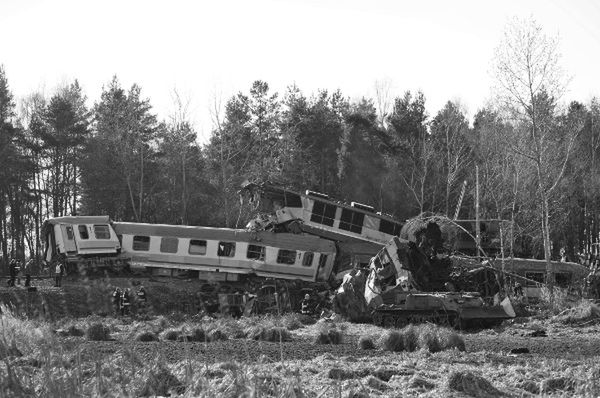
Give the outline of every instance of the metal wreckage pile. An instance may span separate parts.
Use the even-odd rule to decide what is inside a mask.
[[[315,235],[335,242],[338,250],[336,276],[345,275],[331,302],[333,311],[352,321],[369,321],[388,326],[401,326],[408,323],[433,322],[460,327],[498,322],[514,315],[509,299],[498,305],[488,304],[501,289],[501,283],[492,267],[484,267],[475,259],[452,257],[447,254],[451,251],[443,245],[456,229],[445,217],[413,218],[401,226],[385,215],[375,212],[369,206],[353,203],[348,205],[330,198],[326,195],[309,191],[302,195],[267,183],[261,184],[247,183],[240,192],[243,200],[259,213],[246,227],[251,230],[267,230]],[[352,233],[352,215],[358,212],[357,207],[362,212],[360,224],[387,219],[387,223],[397,225],[400,234],[389,231],[384,240],[373,238],[373,228],[369,237],[363,230]],[[323,219],[315,218],[316,207],[323,208]],[[331,215],[327,216],[327,206],[331,207]],[[348,253],[356,259],[347,261]]]
[[[491,267],[482,266],[474,259],[450,256],[444,246],[442,229],[446,224],[442,218],[416,218],[408,221],[402,229],[399,238],[393,238],[371,261],[368,269],[356,269],[347,274],[334,298],[334,311],[353,321],[371,321],[382,326],[402,327],[410,323],[430,322],[462,328],[494,325],[515,315],[509,299],[499,300],[502,283],[497,274]]]

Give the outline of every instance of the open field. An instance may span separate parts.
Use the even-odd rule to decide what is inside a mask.
[[[148,396],[152,395],[277,397],[450,396],[529,396],[533,394],[564,396],[596,396],[600,393],[598,356],[600,349],[600,326],[593,322],[583,326],[567,326],[550,319],[526,320],[506,324],[494,330],[461,333],[428,325],[398,333],[405,338],[398,348],[393,340],[392,331],[370,325],[320,321],[313,324],[307,318],[295,315],[225,319],[153,316],[145,320],[94,316],[46,321],[29,320],[11,315],[5,307],[0,327],[0,393],[4,396]],[[509,354],[514,348],[528,348],[531,353]],[[535,331],[546,331],[547,337],[533,337]],[[329,335],[330,339],[316,341],[321,334]],[[374,348],[369,350],[365,340],[372,341]]]

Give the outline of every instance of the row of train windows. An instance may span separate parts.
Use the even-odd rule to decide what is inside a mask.
[[[93,230],[95,238],[101,240],[106,240],[110,239],[110,231],[108,225],[93,225]],[[77,227],[79,235],[82,240],[89,240],[89,234],[88,230],[87,225],[78,225]],[[66,226],[67,240],[73,240],[74,238],[73,230],[72,226]]]
[[[277,257],[276,263],[292,265],[296,263],[297,251],[291,250],[279,249]],[[191,239],[189,243],[188,253],[192,255],[206,255],[207,251],[207,240],[195,240]],[[177,253],[179,240],[172,237],[161,237],[160,252],[165,253]],[[248,244],[246,257],[249,259],[264,261],[266,249],[264,246]],[[217,256],[222,257],[235,257],[236,242],[226,242],[220,241],[218,245]],[[146,236],[134,236],[132,248],[135,251],[149,251],[150,245],[150,237]],[[302,265],[308,267],[312,265],[314,257],[314,253],[310,252],[305,252],[302,261]],[[321,255],[320,262],[321,267],[326,263],[327,255]]]
[[[313,203],[313,207],[310,221],[329,226],[333,226],[337,209],[337,206],[315,200]],[[365,215],[364,213],[342,208],[340,219],[339,228],[348,231],[359,234],[362,233]],[[394,236],[399,236],[401,225],[391,221],[380,219],[379,231]]]

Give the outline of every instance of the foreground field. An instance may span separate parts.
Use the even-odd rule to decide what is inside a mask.
[[[579,326],[568,326],[550,319],[507,324],[500,328],[463,334],[429,325],[393,331],[367,325],[312,320],[298,315],[244,318],[240,320],[158,316],[142,321],[129,318],[92,317],[45,322],[22,319],[11,314],[4,307],[0,327],[0,394],[7,397],[30,396],[59,397],[82,396],[136,396],[171,395],[211,397],[322,397],[473,396],[477,397],[546,395],[567,396],[596,396],[600,395],[598,354],[600,350],[599,328],[594,322]]]

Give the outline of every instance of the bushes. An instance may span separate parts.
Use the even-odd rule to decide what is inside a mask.
[[[428,324],[416,326],[410,325],[401,330],[393,330],[387,331],[379,338],[378,343],[379,348],[387,351],[396,352],[406,351],[411,352],[417,349],[425,349],[431,352],[437,352],[443,350],[455,348],[461,351],[465,351],[465,344],[463,339],[453,330],[433,325]]]
[[[363,350],[370,350],[375,349],[375,345],[372,338],[369,336],[361,336],[359,339],[358,344],[359,348]]]
[[[107,326],[106,326],[101,323],[94,323],[89,325],[86,331],[86,335],[88,340],[95,341],[106,341],[110,339],[110,332]]]
[[[171,341],[177,341],[181,334],[181,331],[177,329],[166,329],[168,330],[164,330],[160,335],[161,340]]]
[[[343,340],[343,335],[342,331],[338,329],[335,325],[331,325],[323,324],[320,328],[315,340],[315,344],[332,344],[334,345],[341,344]]]
[[[68,335],[78,337],[84,336],[85,334],[84,330],[83,330],[79,328],[75,325],[70,325],[67,330]]]
[[[159,341],[158,336],[154,333],[150,331],[145,331],[138,333],[135,337],[136,342],[137,341],[144,342]]]
[[[247,329],[246,334],[247,338],[255,340],[274,342],[287,341],[291,341],[291,335],[287,328],[282,327],[272,326],[263,326],[257,325]]]

